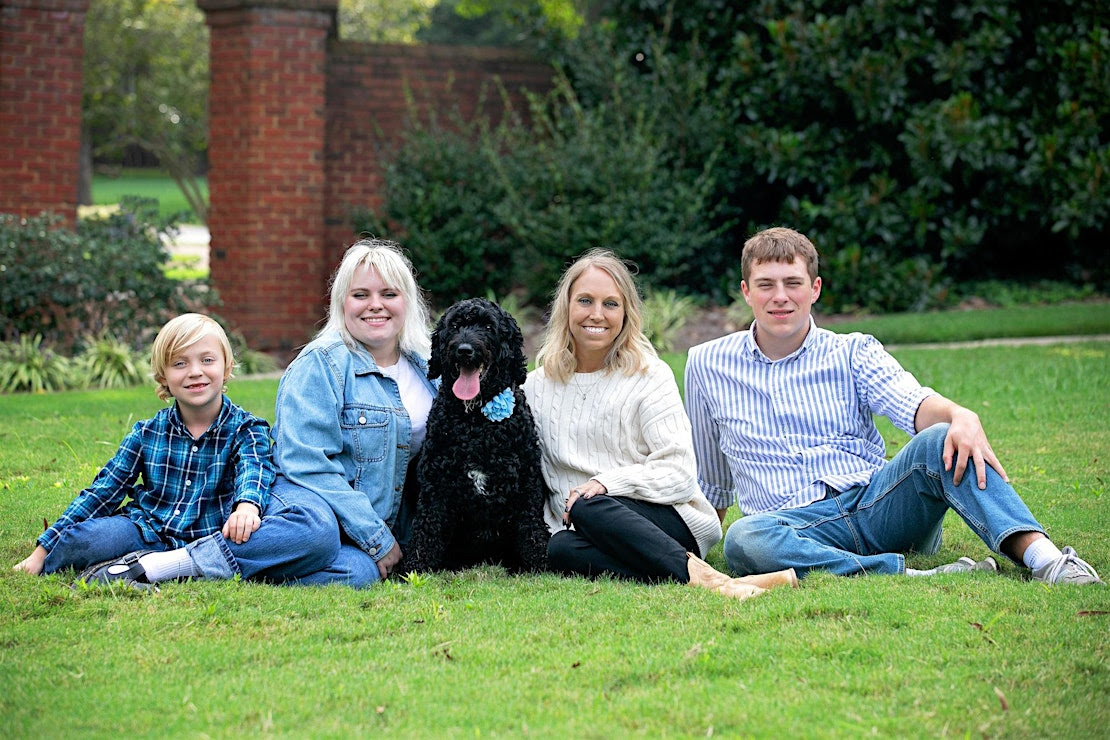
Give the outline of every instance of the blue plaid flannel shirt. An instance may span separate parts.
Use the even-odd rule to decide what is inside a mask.
[[[87,519],[124,514],[135,523],[147,543],[163,542],[174,549],[219,530],[239,502],[251,502],[264,512],[275,475],[268,422],[243,410],[225,396],[217,419],[205,433],[195,440],[184,425],[176,404],[160,411],[153,418],[137,422],[122,442],[115,456],[101,469],[90,486],[81,491],[58,520],[39,537],[37,542],[50,551],[65,528]]]

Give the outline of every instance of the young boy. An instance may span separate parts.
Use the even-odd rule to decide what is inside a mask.
[[[79,493],[59,519],[38,538],[38,545],[30,555],[12,568],[34,574],[49,574],[66,568],[87,569],[81,576],[90,582],[108,582],[137,567],[162,579],[174,577],[178,564],[170,551],[218,530],[235,543],[245,542],[258,529],[274,478],[268,422],[237,407],[223,394],[226,381],[232,377],[233,359],[231,346],[221,326],[210,317],[190,313],[173,318],[159,332],[152,347],[151,370],[160,399],[175,402],[147,420],[136,423],[110,461],[99,472],[90,486]],[[144,556],[140,567],[136,558],[120,564],[110,562],[128,553]]]

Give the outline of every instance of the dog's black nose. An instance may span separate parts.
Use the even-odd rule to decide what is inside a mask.
[[[456,349],[457,357],[465,359],[469,359],[473,357],[475,351],[472,345],[468,343],[460,343]]]

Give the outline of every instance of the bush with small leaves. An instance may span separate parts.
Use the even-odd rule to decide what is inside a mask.
[[[106,331],[135,350],[145,347],[168,318],[190,311],[202,311],[217,299],[204,282],[171,280],[162,271],[170,257],[158,234],[175,229],[175,219],[159,216],[156,200],[124,198],[118,213],[79,220],[75,230],[63,228],[58,218],[50,215],[24,219],[11,214],[0,214],[0,339],[12,339],[25,334],[40,335],[51,345],[68,352],[78,351],[85,336]]]

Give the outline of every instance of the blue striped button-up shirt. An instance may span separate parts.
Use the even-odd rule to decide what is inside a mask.
[[[857,333],[842,335],[818,328],[812,323],[801,348],[783,359],[772,361],[759,350],[751,331],[743,331],[691,348],[685,375],[686,408],[692,424],[700,484],[709,501],[720,510],[736,502],[745,514],[803,506],[826,496],[826,485],[840,491],[866,483],[885,462],[885,447],[871,414],[887,416],[895,426],[914,435],[914,419],[921,401],[936,392],[919,384],[872,336]]]
[[[137,422],[121,443],[116,455],[101,469],[90,486],[80,492],[58,520],[37,539],[47,551],[55,545],[62,530],[78,522],[97,517],[126,515],[135,523],[147,543],[163,542],[175,548],[219,530],[238,502],[251,502],[263,511],[269,499],[269,489],[275,477],[268,423],[235,405],[225,396],[216,422],[196,440],[183,423],[176,404],[159,411],[153,418]]]

